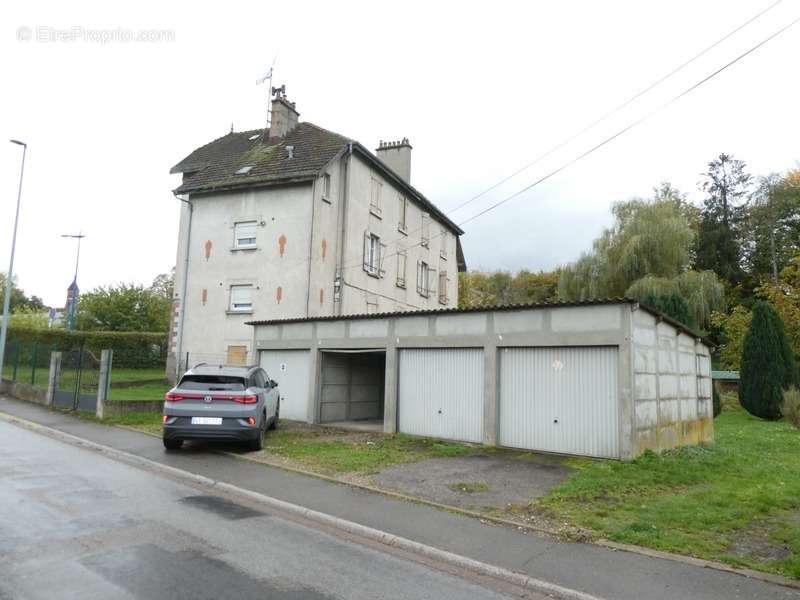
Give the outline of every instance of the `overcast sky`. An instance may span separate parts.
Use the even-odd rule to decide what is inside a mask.
[[[573,134],[768,6],[774,0],[701,2],[584,1],[548,2],[394,2],[334,2],[174,3],[4,2],[2,8],[3,99],[0,114],[0,270],[7,270],[21,153],[7,138],[19,138],[29,143],[15,266],[20,287],[54,306],[62,306],[74,266],[74,243],[58,236],[84,230],[79,282],[82,290],[121,281],[146,283],[175,265],[178,203],[170,193],[179,183],[168,169],[196,147],[228,132],[264,126],[267,89],[254,84],[279,51],[275,84],[284,83],[302,118],[376,147],[380,139],[409,138],[412,144],[412,183],[447,212]],[[800,159],[799,79],[800,23],[730,69],[583,160],[489,214],[469,223],[462,241],[470,269],[548,269],[575,259],[610,221],[610,204],[634,196],[648,196],[659,182],[667,179],[699,202],[697,183],[706,163],[721,152],[733,153],[759,175],[793,168]],[[610,120],[452,216],[458,222],[523,187],[665,102],[800,15],[799,0],[784,0],[750,26]],[[98,40],[121,29],[135,36],[140,30],[159,30],[152,41]],[[68,32],[76,39],[51,39]]]

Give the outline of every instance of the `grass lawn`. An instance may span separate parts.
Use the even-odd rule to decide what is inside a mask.
[[[630,463],[607,461],[575,461],[578,472],[543,497],[533,502],[530,508],[592,531],[611,540],[712,559],[800,578],[800,432],[785,421],[773,422],[762,421],[739,409],[725,411],[715,421],[715,444],[704,447],[685,447],[658,455],[649,452]]]
[[[120,368],[112,368],[111,386],[109,392],[109,400],[114,401],[137,400],[163,400],[165,393],[172,387],[166,382],[164,367],[143,369]]]
[[[267,434],[264,453],[288,458],[315,472],[341,474],[351,473],[364,475],[376,473],[385,468],[395,464],[413,462],[427,458],[457,456],[473,453],[477,449],[467,445],[431,439],[417,438],[401,434],[392,435],[346,432],[317,427],[312,427],[282,424],[278,429]]]
[[[119,416],[107,418],[102,420],[97,419],[93,413],[89,412],[80,411],[76,414],[80,418],[111,425],[119,425],[126,426],[150,433],[161,434],[162,421],[162,417],[160,413],[140,413],[134,412]]]

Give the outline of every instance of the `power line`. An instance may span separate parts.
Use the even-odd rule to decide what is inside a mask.
[[[623,109],[653,89],[721,44],[782,2],[784,0],[775,0],[774,2],[751,17],[722,37],[650,84],[613,109],[551,148],[532,161],[474,196],[463,202],[447,212],[448,217],[454,213],[502,185],[540,162]],[[386,244],[393,246],[405,240],[408,236],[402,236]],[[343,265],[342,270],[359,265],[355,261],[351,264]],[[410,232],[411,235],[421,232],[422,227]],[[409,249],[421,244],[416,244],[405,249]]]
[[[600,142],[571,160],[536,180],[530,184],[473,215],[457,224],[460,227],[486,214],[535,187],[583,159],[640,124],[673,103],[690,93],[786,31],[800,21],[800,16],[792,21],[749,49],[685,90],[656,108]],[[422,244],[421,241],[403,250],[408,250]],[[441,236],[440,234],[429,236],[428,240]],[[396,251],[383,259],[397,255]]]
[[[770,5],[753,16],[727,34],[686,61],[682,63],[613,109],[545,152],[529,163],[447,212],[452,214],[505,183],[535,165],[562,148],[607,119],[628,106],[636,100],[650,91],[734,35],[780,3],[783,0],[777,0]]]

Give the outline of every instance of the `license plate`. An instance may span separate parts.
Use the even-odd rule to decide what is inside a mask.
[[[222,418],[218,417],[192,417],[190,422],[194,425],[222,425]]]

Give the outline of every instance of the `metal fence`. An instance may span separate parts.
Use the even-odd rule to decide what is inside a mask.
[[[36,387],[47,388],[48,384],[50,360],[51,352],[55,350],[55,346],[44,344],[40,342],[30,342],[18,340],[9,340],[7,343],[1,379],[15,383],[26,383]]]

